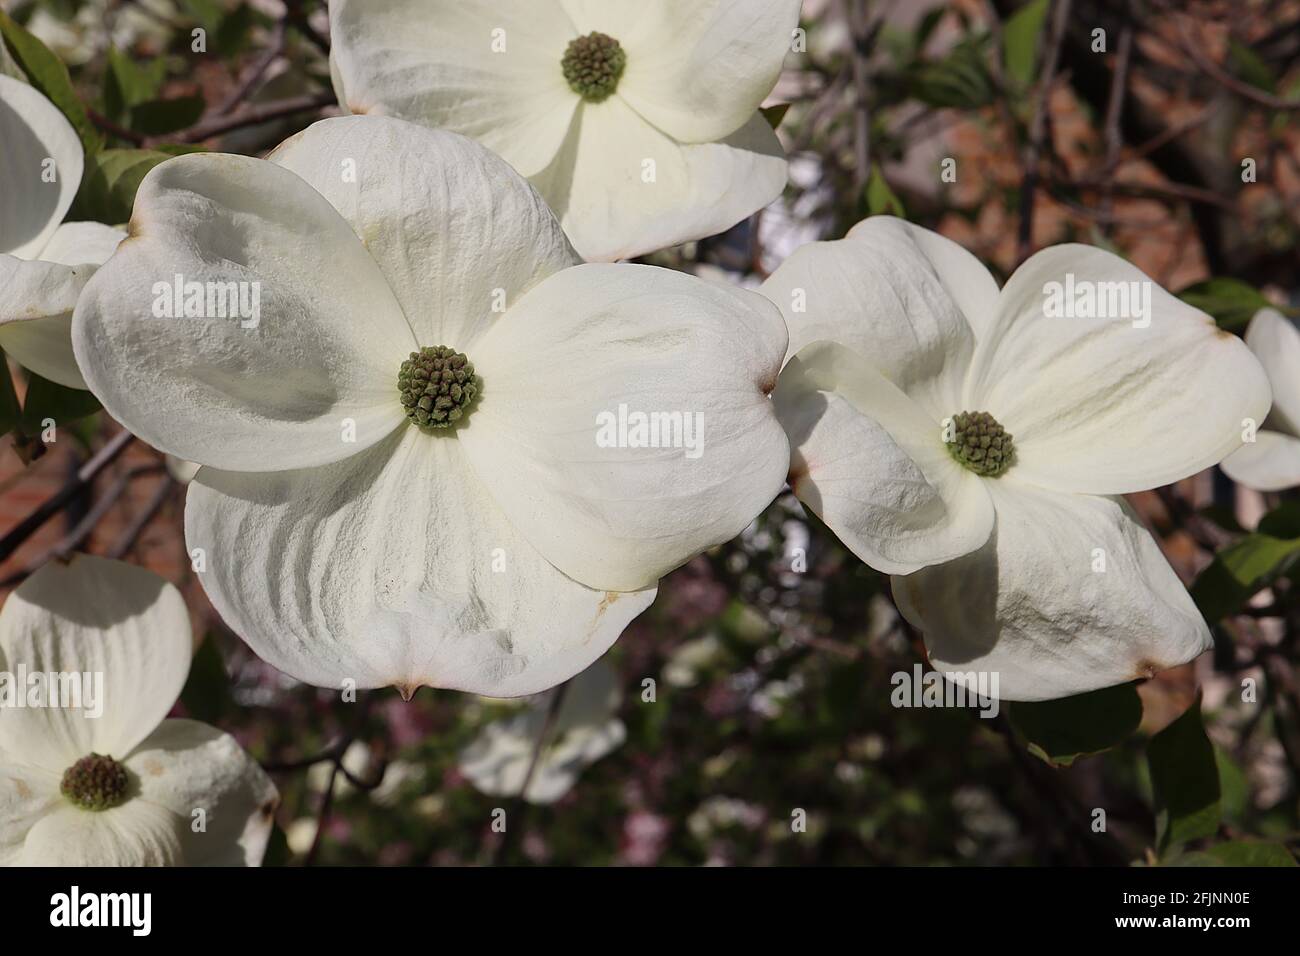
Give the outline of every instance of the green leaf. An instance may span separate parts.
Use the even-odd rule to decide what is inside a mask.
[[[110,48],[108,55],[108,67],[104,74],[104,106],[107,116],[118,121],[125,120],[130,108],[156,97],[166,76],[166,62],[160,58],[145,64],[137,62],[115,48]]]
[[[232,702],[227,672],[216,639],[212,634],[207,634],[194,655],[187,681],[181,695],[181,701],[189,715],[195,719],[210,723],[218,723],[229,710]]]
[[[0,34],[10,54],[23,71],[31,85],[52,101],[65,116],[76,131],[82,143],[84,152],[89,156],[101,148],[103,140],[101,134],[95,129],[74,89],[66,66],[39,40],[18,24],[4,12],[0,10]]]
[[[133,130],[148,135],[163,135],[187,128],[198,121],[205,109],[205,100],[201,93],[164,100],[149,100],[134,106],[130,111],[130,126]]]
[[[263,867],[281,867],[288,866],[292,859],[292,853],[287,842],[287,837],[284,830],[276,823],[272,828],[262,863]]]
[[[995,90],[985,62],[981,43],[968,41],[957,46],[945,57],[938,61],[917,63],[910,67],[905,78],[908,91],[914,97],[930,106],[972,109],[984,106],[994,101]]]
[[[20,423],[21,409],[13,385],[8,362],[3,350],[0,350],[0,435],[7,435]]]
[[[29,371],[27,389],[20,418],[20,428],[27,436],[38,436],[44,429],[47,421],[52,421],[58,429],[72,424],[75,421],[100,410],[100,403],[91,392],[59,385]]]
[[[1275,92],[1277,85],[1277,76],[1275,71],[1251,48],[1235,40],[1229,40],[1228,61],[1230,72],[1247,83],[1270,94]]]
[[[1208,623],[1213,625],[1242,608],[1249,598],[1288,570],[1300,555],[1300,537],[1282,538],[1256,531],[1223,549],[1197,578],[1190,590],[1191,596]]]
[[[785,103],[762,108],[760,111],[773,130],[777,130],[789,109],[791,104]]]
[[[131,149],[107,149],[98,154],[87,165],[87,170],[82,189],[77,198],[75,209],[78,216],[112,224],[129,221],[136,192],[143,177],[155,166],[172,157],[162,151]]]
[[[1241,867],[1295,867],[1299,864],[1285,846],[1277,843],[1249,841],[1232,841],[1219,844],[1209,848],[1205,852],[1227,865]]]
[[[1217,831],[1221,816],[1221,793],[1214,749],[1204,729],[1201,712],[1200,694],[1184,714],[1151,739],[1146,748],[1155,800],[1158,845],[1163,853],[1188,841],[1213,835]]]
[[[1136,730],[1142,717],[1142,704],[1135,685],[1130,683],[1063,699],[1039,702],[1018,702],[1008,705],[1011,722],[1027,742],[1029,751],[1052,766],[1069,766],[1078,758],[1103,752],[1119,744]]]
[[[1029,87],[1033,82],[1037,53],[1041,45],[1040,40],[1049,6],[1048,0],[1032,0],[1012,15],[1005,23],[1002,31],[1005,69],[1008,77],[1021,88]]]
[[[210,32],[215,31],[225,15],[225,12],[219,0],[179,0],[179,6],[202,26]]]
[[[1230,823],[1240,821],[1250,800],[1250,786],[1246,782],[1246,776],[1223,748],[1215,746],[1214,751],[1214,762],[1219,771],[1219,792],[1224,820]]]
[[[1254,287],[1238,279],[1221,277],[1208,279],[1185,288],[1177,294],[1182,300],[1212,316],[1221,329],[1238,332],[1243,331],[1256,312],[1262,308],[1271,306],[1270,302]]]
[[[871,172],[865,190],[865,197],[868,215],[888,214],[900,217],[905,216],[905,210],[901,201],[892,190],[883,176],[878,165],[873,164]]]
[[[1300,539],[1300,500],[1284,502],[1261,518],[1257,525],[1257,532],[1276,538]]]

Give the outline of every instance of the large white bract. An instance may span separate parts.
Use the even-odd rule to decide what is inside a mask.
[[[499,157],[464,137],[388,118],[348,117],[321,121],[283,144],[269,161],[215,154],[178,157],[151,170],[139,189],[128,240],[87,286],[74,318],[75,351],[91,388],[116,418],[163,451],[205,465],[189,487],[185,533],[203,584],[222,617],[266,660],[297,678],[322,686],[397,687],[408,694],[423,685],[508,697],[536,693],[586,668],[652,600],[660,575],[741,531],[778,493],[789,466],[788,444],[769,399],[788,339],[779,310],[757,293],[716,287],[681,273],[638,265],[582,264],[540,196]],[[434,435],[407,420],[397,387],[398,369],[414,350],[444,345],[468,356],[482,381],[482,395],[461,422]],[[153,285],[179,275],[187,282],[258,283],[261,317],[255,328],[233,319],[157,319],[149,311]],[[601,447],[597,423],[623,406],[642,412],[696,414],[703,423],[703,452],[694,458],[678,447]]]
[[[1274,309],[1262,309],[1252,318],[1244,339],[1266,371],[1273,393],[1273,405],[1266,420],[1254,423],[1261,426],[1251,439],[1224,460],[1221,467],[1230,478],[1248,487],[1261,491],[1278,491],[1300,486],[1300,332],[1294,322]]]
[[[811,244],[796,251],[763,286],[790,324],[790,356],[774,397],[792,446],[791,483],[797,495],[865,562],[892,575],[894,596],[907,619],[924,633],[931,661],[941,671],[999,671],[1001,696],[1013,700],[1053,699],[1121,683],[1188,661],[1210,646],[1208,628],[1155,543],[1119,495],[1162,486],[1214,465],[1241,444],[1243,419],[1263,417],[1271,398],[1262,368],[1240,340],[1217,329],[1209,317],[1168,294],[1125,260],[1086,245],[1061,245],[1038,252],[1019,268],[1002,290],[977,259],[948,239],[891,217],[875,217],[858,224],[843,241]],[[1055,319],[1044,312],[1049,285],[1067,280],[1076,288],[1111,282],[1148,283],[1151,315]],[[963,412],[986,412],[1014,439],[1013,463],[994,478],[960,464],[946,426]]]
[[[273,784],[232,737],[202,722],[165,718],[186,682],[192,655],[191,625],[183,599],[174,587],[149,571],[119,562],[79,554],[69,564],[47,563],[11,594],[0,611],[0,669],[24,698],[24,707],[11,700],[0,711],[0,865],[51,866],[261,865],[279,796]],[[68,770],[91,756],[112,759],[125,774],[120,801],[106,809],[84,809],[65,794]],[[56,696],[75,679],[80,696]],[[97,685],[103,698],[91,700]]]
[[[110,256],[125,233],[96,222],[62,223],[79,187],[84,167],[83,149],[70,123],[44,95],[26,83],[0,73],[0,173],[5,185],[0,191],[0,346],[24,367],[64,386],[86,388],[73,356],[70,338],[71,317],[80,290],[97,267]]]
[[[577,250],[590,261],[626,258],[722,232],[775,199],[786,185],[787,165],[781,145],[757,108],[774,87],[798,20],[800,0],[404,0],[376,4],[359,0],[330,0],[331,69],[339,102],[353,113],[387,114],[469,135],[501,155],[534,184],[556,212]],[[595,33],[618,42],[625,64],[617,79],[593,98],[572,87],[562,66],[572,43]]]

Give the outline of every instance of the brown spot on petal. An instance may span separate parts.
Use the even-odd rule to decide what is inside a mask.
[[[31,790],[23,780],[19,779],[15,781],[16,790],[19,798],[24,800],[30,798],[32,794]]]
[[[155,777],[163,776],[164,770],[163,766],[155,760],[151,759],[144,762],[144,771],[149,775]]]
[[[393,685],[405,702],[409,702],[422,685],[419,683],[398,682]]]
[[[604,614],[606,610],[622,597],[621,592],[606,591],[598,607],[596,616],[598,618]]]
[[[1164,669],[1147,659],[1143,659],[1138,662],[1135,669],[1135,679],[1142,680],[1148,680],[1154,678],[1157,673]]]

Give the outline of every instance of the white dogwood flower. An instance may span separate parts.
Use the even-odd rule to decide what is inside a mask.
[[[534,184],[555,211],[577,250],[589,261],[626,258],[722,232],[774,200],[787,184],[787,165],[780,142],[757,108],[776,83],[797,22],[801,0],[395,0],[379,5],[359,0],[330,0],[331,70],[339,102],[352,112],[392,115],[471,136],[501,155]]]
[[[62,385],[85,389],[73,356],[70,338],[71,316],[80,290],[94,270],[108,258],[125,233],[96,222],[62,223],[80,185],[84,163],[82,146],[68,120],[42,93],[20,80],[0,74],[0,175],[5,185],[0,191],[0,326],[0,346],[25,368]]]
[[[622,745],[626,738],[626,727],[616,715],[622,699],[615,671],[605,661],[598,661],[563,687],[534,697],[522,712],[488,724],[460,754],[458,768],[480,792],[493,796],[517,796],[527,783],[523,798],[531,804],[552,804],[570,791],[584,770]],[[565,693],[552,719],[555,694]],[[538,740],[546,734],[539,754]]]
[[[1266,371],[1273,393],[1273,405],[1263,425],[1254,436],[1220,463],[1223,471],[1235,481],[1259,491],[1279,491],[1300,485],[1300,332],[1294,322],[1274,309],[1262,309],[1252,318],[1244,339]]]
[[[0,865],[32,866],[261,865],[279,797],[273,784],[231,736],[197,720],[165,719],[186,681],[192,654],[191,623],[182,597],[174,587],[147,570],[116,561],[78,554],[70,563],[47,563],[9,596],[0,612],[0,670],[12,693],[0,693]]]
[[[660,575],[741,531],[778,493],[788,468],[788,445],[769,398],[788,338],[778,309],[755,292],[720,288],[683,274],[644,265],[582,264],[540,196],[498,157],[467,138],[389,118],[347,117],[322,121],[282,144],[270,160],[197,153],[161,163],[141,183],[127,241],[87,286],[74,318],[75,351],[91,388],[115,418],[163,451],[204,465],[188,489],[186,536],[204,587],[222,616],[264,659],[297,678],[323,687],[435,686],[508,697],[538,692],[586,668],[650,602]],[[171,308],[176,282],[199,290],[187,313],[204,316],[204,287],[258,289],[261,319],[154,316]]]
[[[1206,625],[1156,544],[1119,495],[1162,486],[1214,465],[1241,444],[1241,420],[1265,414],[1270,392],[1262,369],[1241,340],[1216,328],[1211,318],[1166,293],[1132,265],[1107,252],[1073,243],[1043,250],[1021,265],[1002,290],[976,258],[946,238],[888,216],[859,223],[844,240],[799,248],[762,287],[788,318],[791,355],[774,396],[792,446],[791,484],[797,495],[865,562],[890,575],[899,610],[924,634],[933,666],[949,672],[999,671],[1001,697],[1014,700],[1053,699],[1121,683],[1188,661],[1211,645]]]

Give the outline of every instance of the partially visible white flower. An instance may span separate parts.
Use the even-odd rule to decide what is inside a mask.
[[[724,649],[716,634],[710,633],[701,637],[681,644],[674,650],[664,666],[663,673],[664,680],[671,686],[681,688],[694,687],[699,681],[701,672],[719,659]]]
[[[187,680],[192,650],[190,616],[177,589],[149,571],[119,562],[79,554],[69,564],[47,563],[11,594],[0,611],[0,671],[10,676],[56,673],[70,688],[74,680],[83,697],[58,700],[67,706],[0,706],[0,865],[123,866],[158,865],[261,865],[279,797],[274,786],[231,736],[198,721],[165,718]]]
[[[1272,389],[1273,406],[1255,436],[1221,463],[1222,470],[1232,479],[1250,488],[1263,492],[1279,491],[1300,485],[1300,333],[1295,322],[1274,309],[1262,309],[1253,317],[1244,339],[1265,369]]]
[[[636,265],[581,264],[544,201],[502,159],[464,137],[390,118],[350,116],[321,121],[282,144],[268,161],[223,154],[192,154],[163,162],[148,173],[137,192],[130,237],[87,286],[73,319],[76,356],[93,391],[112,415],[155,448],[203,465],[187,491],[186,539],[204,557],[200,580],[217,610],[261,657],[297,679],[327,687],[433,686],[508,697],[537,693],[588,667],[653,600],[659,576],[740,532],[776,496],[788,470],[789,448],[769,397],[787,341],[779,310],[755,292],[717,287],[675,271]],[[154,317],[155,285],[178,275],[198,289],[236,286],[261,296],[257,322],[219,313],[170,319]],[[621,411],[669,418],[663,442],[610,427]],[[703,423],[688,449],[683,427]]]
[[[524,797],[529,803],[549,805],[568,793],[584,769],[619,747],[626,738],[626,726],[615,716],[622,700],[615,671],[601,660],[570,681]],[[523,787],[538,740],[544,729],[556,689],[534,697],[524,711],[486,725],[460,756],[460,770],[478,790],[492,796],[516,796]]]
[[[733,797],[721,795],[707,797],[687,818],[687,828],[698,839],[705,840],[731,828],[753,831],[762,825],[768,815],[761,806]]]
[[[175,32],[168,22],[180,21],[180,12],[174,0],[134,0],[126,4],[119,0],[84,0],[73,17],[65,20],[54,15],[38,5],[27,25],[28,31],[42,42],[64,62],[70,65],[82,65],[112,45],[121,50],[130,50],[137,42],[144,41],[161,50]]]
[[[773,201],[786,185],[787,165],[781,145],[758,108],[776,83],[798,19],[801,0],[391,0],[381,5],[357,0],[331,0],[331,71],[339,102],[352,112],[388,114],[469,135],[501,155],[534,184],[555,211],[578,252],[588,260],[619,260],[721,232]]]
[[[125,233],[96,222],[61,223],[79,188],[84,166],[82,146],[71,124],[43,94],[20,80],[0,74],[0,210],[0,346],[25,368],[67,387],[87,388],[72,353],[70,327],[77,296],[96,267],[107,260]]]
[[[1168,294],[1132,265],[1100,249],[1070,244],[1044,249],[1021,266],[1001,290],[978,260],[949,239],[891,217],[873,217],[855,226],[844,240],[804,246],[769,277],[762,290],[782,308],[791,332],[790,355],[774,396],[792,446],[791,484],[796,494],[866,563],[893,576],[893,593],[903,615],[924,633],[933,666],[952,673],[998,672],[1000,697],[1012,700],[1052,699],[1122,683],[1186,662],[1212,646],[1206,625],[1157,545],[1120,495],[1165,485],[1214,465],[1242,444],[1242,419],[1263,417],[1271,400],[1263,369],[1239,339],[1218,329],[1211,318]],[[1124,283],[1130,312],[1073,318],[1050,316],[1047,303],[1067,287],[1108,301]]]

